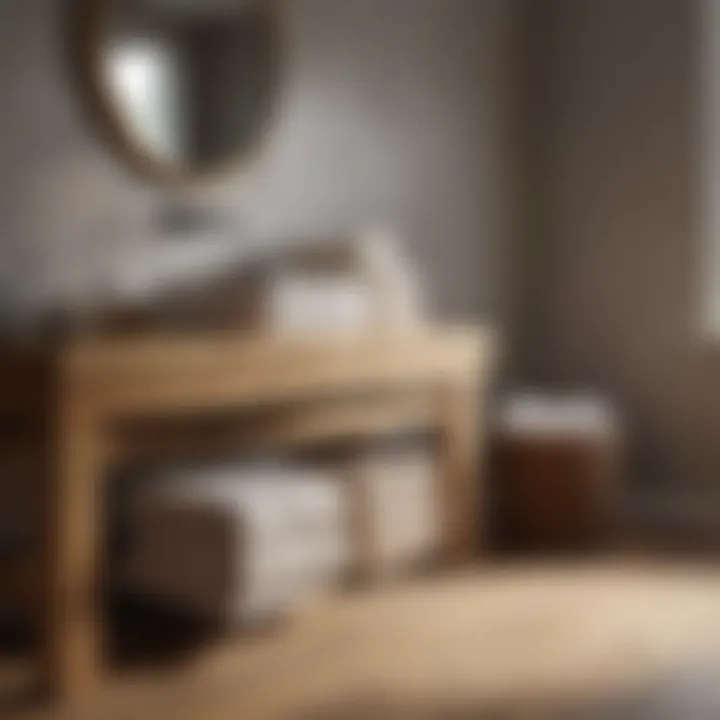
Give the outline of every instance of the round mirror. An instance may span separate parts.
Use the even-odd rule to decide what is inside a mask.
[[[176,180],[208,174],[245,159],[257,148],[271,116],[279,82],[278,13],[272,0],[81,0],[80,65],[103,128],[132,165],[147,174]]]

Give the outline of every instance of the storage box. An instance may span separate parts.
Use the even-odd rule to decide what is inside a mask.
[[[497,539],[501,547],[517,551],[552,552],[577,552],[600,546],[609,538],[620,480],[621,430],[618,415],[608,402],[593,396],[532,396],[515,396],[505,404],[496,425],[492,445],[492,491]]]

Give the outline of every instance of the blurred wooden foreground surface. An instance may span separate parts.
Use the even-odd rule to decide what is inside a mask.
[[[171,718],[178,720],[411,720],[508,718],[514,720],[710,720],[720,716],[719,667],[720,637],[714,630],[720,619],[720,575],[710,564],[696,569],[616,561],[589,566],[493,566],[340,596],[313,607],[277,632],[252,638],[224,638],[177,665],[154,667],[128,677],[114,676],[104,691],[81,708],[16,709],[0,707],[0,715],[11,720],[90,720]],[[0,694],[24,670],[0,663]]]

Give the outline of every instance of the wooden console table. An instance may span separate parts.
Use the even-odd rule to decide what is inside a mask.
[[[366,436],[392,430],[419,428],[437,430],[442,441],[445,548],[449,561],[465,562],[475,555],[480,484],[477,465],[480,403],[488,379],[493,353],[492,336],[481,329],[437,329],[329,341],[257,339],[228,334],[191,337],[162,337],[78,340],[44,352],[9,354],[0,361],[0,410],[6,418],[6,430],[16,435],[27,428],[28,436],[45,443],[47,489],[43,524],[46,529],[42,555],[35,569],[40,580],[44,639],[41,670],[47,690],[62,701],[83,700],[96,689],[103,676],[103,632],[98,600],[102,585],[104,534],[104,479],[111,464],[131,456],[196,446],[206,451],[237,446],[238,442],[290,444]]]

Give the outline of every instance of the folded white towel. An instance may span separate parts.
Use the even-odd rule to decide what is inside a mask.
[[[596,395],[587,393],[560,395],[553,395],[530,392],[517,394],[508,398],[501,407],[498,419],[498,425],[502,431],[510,434],[555,435],[595,436],[618,432],[619,416],[616,410],[609,401]]]
[[[129,525],[131,541],[126,576],[130,589],[177,603],[190,610],[234,622],[288,609],[312,592],[322,592],[342,574],[347,561],[348,547],[342,489],[335,477],[328,473],[277,468],[252,469],[246,472],[224,468],[195,469],[167,475],[145,485],[133,502]]]

